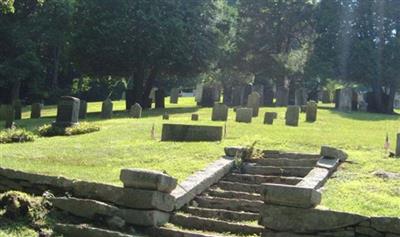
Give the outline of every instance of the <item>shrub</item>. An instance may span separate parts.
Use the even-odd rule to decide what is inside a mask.
[[[66,128],[49,125],[44,125],[40,127],[39,127],[38,131],[41,137],[42,136],[46,137],[57,136],[68,136],[77,135],[95,132],[100,130],[101,129],[97,126],[86,122],[83,122],[76,125],[70,127],[66,127]]]
[[[34,137],[35,137],[33,133],[24,129],[5,129],[7,130],[0,131],[0,143],[8,143],[27,142],[34,141]]]
[[[21,218],[26,218],[31,221],[35,221],[43,218],[44,214],[47,212],[45,206],[41,204],[43,204],[43,198],[37,197],[33,197],[21,192],[15,191],[10,191],[0,195],[0,208],[5,210],[4,216],[8,218],[13,220]]]

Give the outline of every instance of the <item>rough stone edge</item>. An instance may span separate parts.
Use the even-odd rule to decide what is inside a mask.
[[[57,233],[61,233],[65,235],[67,237],[90,236],[97,236],[95,235],[99,234],[102,236],[113,237],[142,237],[144,236],[127,234],[115,231],[107,230],[93,227],[84,225],[61,224],[60,224],[55,224],[55,230]],[[74,235],[79,232],[78,236]]]
[[[179,185],[176,189],[171,192],[171,195],[176,198],[175,205],[175,211],[181,208],[195,198],[195,196],[203,192],[207,189],[212,185],[217,182],[228,173],[233,168],[234,162],[234,158],[226,156],[219,159],[204,169],[197,172],[189,177]]]

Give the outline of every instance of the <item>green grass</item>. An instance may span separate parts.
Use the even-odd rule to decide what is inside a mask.
[[[349,211],[367,215],[400,216],[400,180],[383,180],[372,175],[373,171],[380,170],[400,173],[400,160],[385,158],[383,147],[386,134],[388,131],[394,150],[396,134],[399,128],[400,117],[393,115],[382,115],[357,112],[348,114],[339,112],[326,108],[320,108],[318,114],[318,122],[306,124],[304,114],[301,115],[300,127],[288,127],[284,125],[284,108],[262,108],[258,118],[254,119],[252,124],[243,124],[234,122],[234,112],[230,110],[227,125],[227,137],[221,142],[192,142],[188,143],[160,142],[161,127],[164,122],[161,118],[164,110],[153,110],[145,111],[142,119],[130,119],[125,112],[117,113],[113,120],[100,120],[98,114],[90,114],[87,120],[101,127],[100,132],[69,137],[38,138],[32,143],[0,145],[0,166],[39,173],[57,175],[121,185],[119,181],[119,172],[121,168],[136,167],[166,171],[181,181],[196,171],[203,168],[223,154],[223,147],[230,145],[249,145],[257,140],[257,148],[307,152],[319,152],[320,146],[326,144],[345,149],[350,154],[349,163],[345,163],[324,188],[322,205],[337,210]],[[180,98],[179,106],[167,104],[167,110],[170,115],[170,123],[177,123],[218,125],[222,126],[226,123],[210,121],[211,108],[196,108],[193,98]],[[16,122],[20,126],[32,130],[42,125],[53,121],[54,117],[34,120],[28,119],[30,112],[24,111],[23,120]],[[278,111],[278,119],[273,126],[262,124],[264,111]],[[89,112],[100,112],[101,103],[89,103],[88,108]],[[54,116],[56,112],[54,106],[44,108],[43,116]],[[114,104],[114,110],[124,110],[124,102],[119,101]],[[195,122],[190,121],[191,113],[198,113],[201,121]],[[157,140],[152,140],[150,130],[155,125]]]

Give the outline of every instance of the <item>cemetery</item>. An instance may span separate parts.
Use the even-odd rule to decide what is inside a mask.
[[[14,1],[0,0],[0,237],[312,237],[400,237],[400,82],[400,53],[399,4],[395,1],[328,0],[312,1],[234,0],[170,1],[24,0]]]

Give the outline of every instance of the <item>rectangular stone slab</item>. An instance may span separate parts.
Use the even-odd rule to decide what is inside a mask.
[[[120,179],[124,185],[124,187],[131,188],[141,189],[152,190],[169,193],[176,188],[177,184],[177,179],[174,178],[161,172],[149,170],[139,169],[129,168],[131,169],[122,169],[120,173]]]
[[[223,126],[211,126],[195,125],[173,124],[163,124],[162,135],[161,141],[218,141],[222,140],[223,132]]]
[[[303,179],[302,181],[297,184],[297,186],[302,187],[317,189],[318,189],[323,186],[328,179],[330,174],[330,173],[328,169],[316,167],[317,168],[312,169]]]

